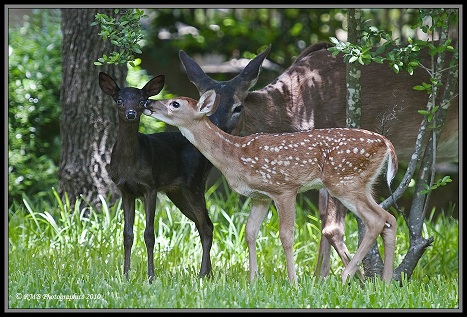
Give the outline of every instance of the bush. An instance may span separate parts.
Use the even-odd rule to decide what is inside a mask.
[[[60,113],[61,55],[62,34],[60,28],[60,9],[42,9],[32,11],[31,16],[25,15],[21,21],[16,21],[9,29],[9,53],[8,112],[8,142],[9,176],[8,181],[9,205],[16,200],[20,200],[22,193],[36,197],[57,184],[57,170],[60,154],[59,119]]]

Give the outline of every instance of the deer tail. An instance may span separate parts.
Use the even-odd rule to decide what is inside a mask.
[[[393,145],[388,139],[384,139],[387,147],[388,158],[387,162],[388,166],[386,174],[388,186],[390,186],[391,183],[397,172],[398,168],[398,161],[396,153]]]

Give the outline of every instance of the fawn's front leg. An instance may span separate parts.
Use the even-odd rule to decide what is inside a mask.
[[[123,231],[124,247],[124,269],[123,271],[128,281],[129,276],[130,264],[131,251],[133,243],[134,238],[133,229],[135,213],[135,198],[126,195],[122,195],[122,204],[124,212],[124,227]]]
[[[267,215],[271,201],[270,199],[257,199],[251,198],[251,208],[249,216],[247,222],[245,232],[245,236],[249,252],[249,262],[250,278],[250,282],[252,282],[258,274],[257,258],[256,249],[256,241],[259,230],[262,223]]]
[[[290,284],[295,284],[297,281],[297,279],[294,261],[294,252],[293,248],[294,238],[294,230],[296,207],[296,193],[291,194],[289,193],[285,193],[274,199],[279,218],[279,232],[281,241],[285,254],[287,266],[287,271]]]

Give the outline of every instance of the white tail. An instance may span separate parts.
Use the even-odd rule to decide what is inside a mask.
[[[347,264],[342,274],[343,281],[356,273],[363,258],[380,234],[384,244],[384,265],[382,280],[392,279],[396,232],[396,222],[395,217],[380,207],[372,196],[372,187],[383,168],[387,163],[387,180],[389,185],[397,170],[397,157],[393,146],[389,140],[376,133],[361,129],[331,128],[279,134],[255,134],[243,137],[230,135],[217,128],[207,117],[215,112],[218,104],[218,97],[212,89],[201,95],[199,102],[190,98],[182,97],[166,100],[148,101],[144,113],[179,128],[183,135],[201,151],[225,176],[231,188],[240,194],[251,197],[251,209],[246,228],[246,239],[249,251],[250,281],[254,279],[258,271],[256,256],[256,239],[261,224],[267,214],[271,199],[275,204],[279,217],[280,237],[286,258],[289,279],[291,283],[296,281],[293,249],[296,194],[307,190],[324,188],[364,221],[366,230],[363,240],[351,261]]]

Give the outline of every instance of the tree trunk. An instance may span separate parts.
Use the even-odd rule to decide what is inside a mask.
[[[359,128],[360,126],[362,108],[361,105],[361,82],[360,84],[361,73],[360,62],[356,61],[352,63],[346,62],[347,103],[346,122],[346,126],[350,128]],[[366,277],[371,277],[375,275],[381,275],[383,268],[383,263],[376,242],[375,242],[363,259],[363,263],[364,273]],[[348,37],[347,41],[361,46],[361,38],[362,34],[361,25],[361,9],[348,9]],[[365,226],[361,218],[355,217],[358,225],[358,246],[361,242],[365,233]]]
[[[63,200],[68,197],[72,211],[83,209],[83,199],[93,207],[100,207],[99,194],[106,198],[116,199],[117,189],[110,178],[107,168],[110,161],[111,149],[116,139],[117,114],[114,106],[102,92],[98,83],[98,74],[101,70],[110,74],[119,81],[119,85],[124,83],[127,70],[126,65],[113,65],[95,66],[94,62],[101,56],[117,49],[108,41],[104,41],[98,34],[101,30],[96,26],[91,26],[96,14],[100,13],[115,17],[113,9],[62,9],[62,18],[61,27],[63,36],[62,57],[62,84],[60,89],[61,115],[60,120],[61,152],[58,175],[58,191]],[[77,209],[74,204],[78,198],[81,204]]]

